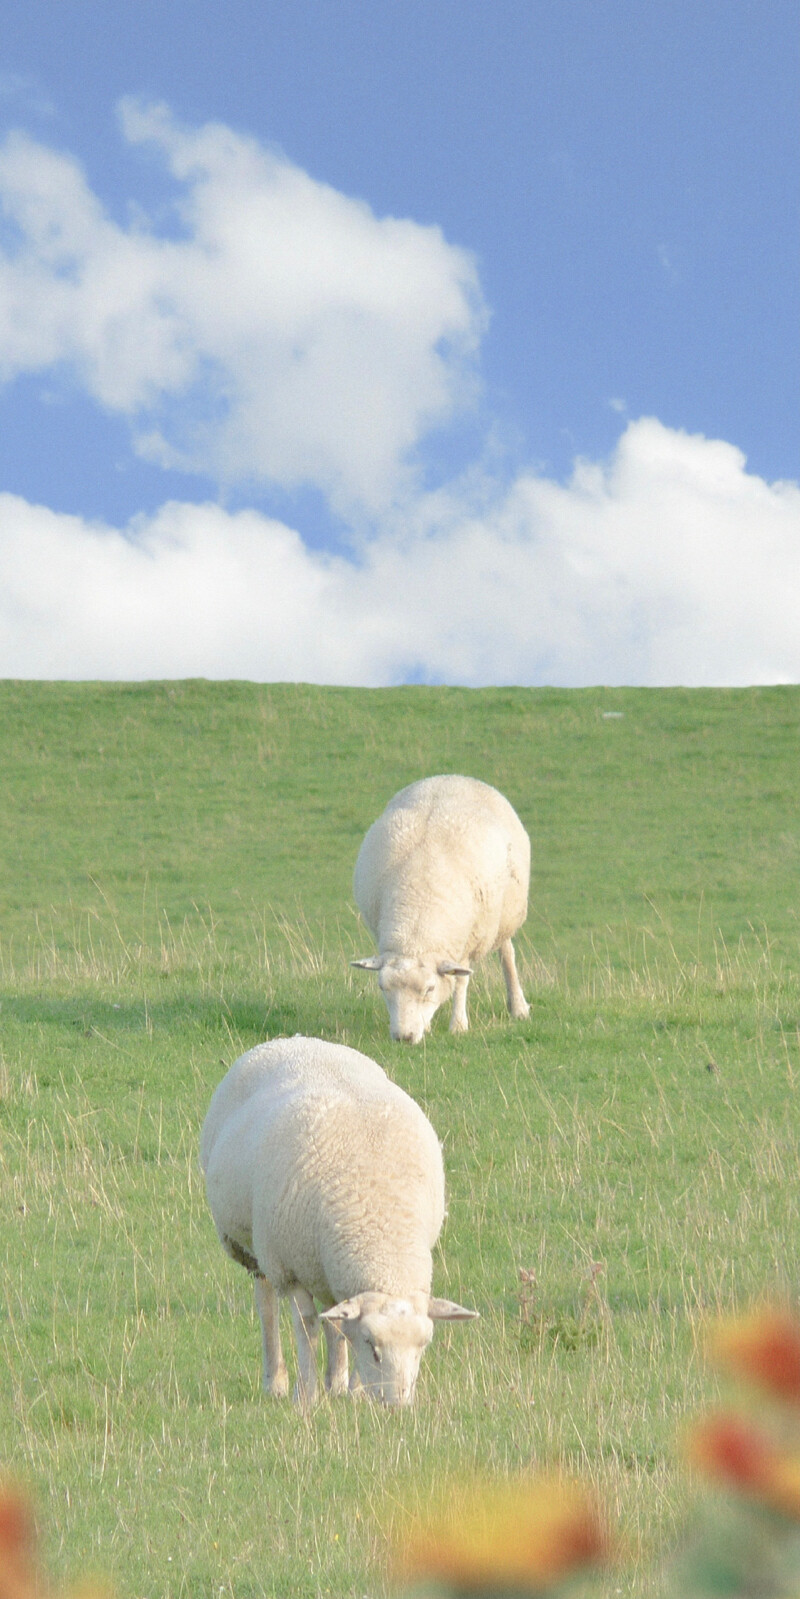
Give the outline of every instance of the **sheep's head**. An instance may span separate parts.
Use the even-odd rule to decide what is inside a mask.
[[[352,1348],[358,1377],[366,1395],[387,1405],[402,1406],[412,1403],[422,1355],[432,1337],[435,1320],[460,1321],[474,1319],[478,1313],[448,1301],[417,1293],[409,1298],[397,1298],[376,1292],[367,1292],[343,1302],[322,1313],[322,1319],[334,1324],[347,1338]]]
[[[353,967],[375,971],[389,1014],[391,1036],[395,1041],[418,1044],[427,1031],[438,1008],[452,996],[455,977],[471,977],[471,968],[446,960],[435,962],[396,956],[388,957],[375,956],[350,962]]]

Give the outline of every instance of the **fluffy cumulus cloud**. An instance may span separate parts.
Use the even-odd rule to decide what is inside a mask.
[[[473,359],[486,317],[471,256],[447,243],[438,228],[374,215],[368,206],[314,180],[286,158],[218,124],[190,130],[177,124],[166,108],[126,101],[120,109],[121,130],[130,143],[149,148],[175,181],[177,197],[168,233],[136,211],[124,227],[107,214],[75,160],[16,132],[0,148],[0,204],[5,218],[0,251],[0,374],[6,378],[67,363],[98,404],[130,418],[139,452],[158,462],[212,474],[225,483],[265,480],[289,487],[308,483],[323,490],[339,508],[381,508],[396,494],[420,437],[473,399],[475,387]]]
[[[155,461],[200,470],[222,484],[313,485],[355,529],[347,555],[311,551],[297,531],[254,510],[229,513],[215,504],[169,504],[120,528],[94,525],[0,493],[0,674],[32,677],[125,678],[196,675],[369,684],[421,679],[450,682],[724,684],[800,680],[800,489],[755,478],[732,445],[670,430],[652,418],[629,422],[608,462],[580,462],[565,485],[526,471],[503,485],[474,472],[431,493],[414,476],[414,453],[428,432],[471,402],[485,311],[473,261],[434,228],[386,217],[314,180],[283,157],[219,124],[187,130],[166,109],[127,101],[120,111],[124,137],[154,154],[174,186],[175,205],[159,224],[133,209],[125,226],[107,213],[75,160],[17,133],[0,147],[0,379],[65,367],[99,406],[130,418],[136,448]]]
[[[91,526],[0,495],[0,555],[6,576],[0,604],[0,674],[25,676],[126,678],[197,675],[381,685],[418,677],[469,684],[541,683],[735,684],[800,680],[800,491],[796,485],[771,485],[747,473],[742,455],[728,444],[687,436],[648,419],[630,423],[609,463],[580,465],[566,486],[528,475],[493,496],[484,484],[479,510],[456,488],[418,500],[402,528],[389,523],[350,560],[309,551],[296,532],[255,512],[227,513],[218,507],[173,504],[123,530]]]

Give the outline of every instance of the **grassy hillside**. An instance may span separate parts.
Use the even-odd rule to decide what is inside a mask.
[[[3,774],[0,923],[0,1459],[36,1491],[53,1569],[72,1578],[90,1567],[110,1574],[121,1596],[382,1595],[380,1521],[391,1504],[459,1469],[503,1473],[560,1460],[598,1484],[636,1554],[636,1592],[647,1592],[653,1561],[686,1509],[679,1443],[681,1421],[714,1393],[700,1353],[704,1316],[798,1284],[798,1124],[794,1083],[800,1067],[798,742],[800,691],[347,690],[204,683],[123,686],[0,684],[0,768]],[[310,1419],[263,1399],[249,1280],[220,1253],[197,1176],[196,1139],[212,1089],[235,1055],[263,1037],[299,1031],[340,1039],[373,1054],[425,1107],[444,1142],[450,1201],[434,1288],[481,1309],[480,1323],[436,1331],[412,1414],[323,1402]],[[391,794],[416,776],[462,770],[496,784],[513,802],[533,838],[532,910],[517,947],[532,1015],[509,1024],[494,961],[472,983],[470,1035],[451,1039],[444,1014],[418,1050],[392,1044],[375,981],[346,963],[372,949],[353,907],[349,882],[360,837]],[[533,1275],[520,1305],[520,1269]]]

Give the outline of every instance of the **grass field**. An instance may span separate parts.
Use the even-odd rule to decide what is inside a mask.
[[[691,1494],[680,1460],[681,1425],[717,1392],[701,1356],[704,1320],[763,1294],[796,1294],[799,1234],[797,1077],[800,1072],[800,691],[353,690],[190,682],[131,686],[0,684],[0,764],[3,799],[0,934],[0,1462],[36,1494],[48,1563],[60,1581],[105,1572],[121,1599],[384,1595],[382,1526],[395,1508],[456,1472],[508,1473],[559,1462],[597,1486],[627,1541],[631,1559],[609,1591],[650,1594],[658,1557],[682,1523]],[[450,1212],[436,1260],[435,1290],[480,1309],[479,1323],[439,1330],[423,1364],[415,1410],[398,1414],[324,1400],[309,1418],[261,1396],[258,1335],[248,1278],[221,1254],[205,1204],[195,1152],[212,1087],[235,1056],[261,1038],[300,1031],[342,1040],[368,1052],[423,1104],[444,1143]],[[512,801],[532,835],[531,915],[516,944],[531,1018],[511,1025],[495,960],[471,984],[471,1033],[454,1039],[442,1013],[418,1050],[393,1044],[375,981],[346,963],[373,949],[351,902],[351,872],[362,833],[398,787],[435,771],[462,771],[495,783]]]

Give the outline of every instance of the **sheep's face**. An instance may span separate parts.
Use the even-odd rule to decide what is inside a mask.
[[[344,1326],[352,1347],[355,1364],[362,1387],[366,1395],[387,1405],[398,1406],[410,1404],[413,1399],[422,1355],[433,1335],[433,1323],[426,1313],[415,1311],[410,1301],[402,1299],[387,1299],[378,1295],[362,1297],[376,1301],[375,1307],[364,1311],[355,1322]]]
[[[414,1044],[419,1043],[430,1027],[433,1016],[441,1005],[450,999],[453,989],[453,976],[439,973],[435,966],[408,960],[386,960],[378,972],[378,981],[389,1013],[390,1033],[394,1040]]]
[[[471,976],[470,969],[447,961],[437,963],[401,957],[375,958],[351,963],[377,972],[379,985],[388,1009],[391,1035],[394,1040],[412,1044],[418,1044],[430,1027],[432,1019],[439,1007],[452,997],[455,976]]]
[[[365,1293],[323,1312],[323,1318],[334,1322],[350,1342],[361,1387],[367,1396],[390,1406],[409,1405],[413,1400],[422,1354],[432,1338],[435,1319],[463,1320],[472,1318],[477,1314],[447,1301],[433,1299],[425,1294],[415,1294],[410,1299],[394,1298],[378,1293]]]

